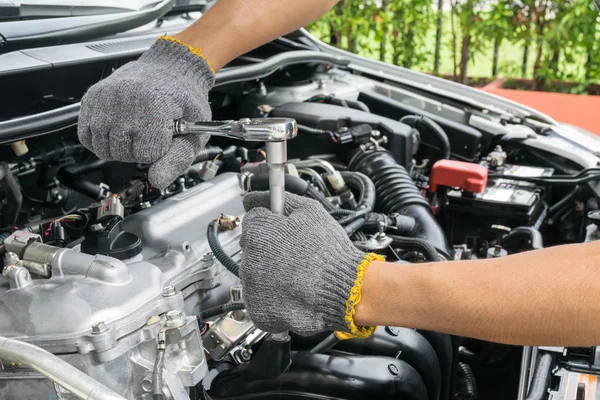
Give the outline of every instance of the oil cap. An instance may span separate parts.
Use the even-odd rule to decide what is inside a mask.
[[[124,260],[132,258],[141,253],[142,249],[142,242],[138,236],[124,230],[122,219],[118,216],[104,219],[94,224],[87,228],[84,234],[85,238],[81,245],[81,252],[93,255],[98,254],[113,257],[120,260]]]

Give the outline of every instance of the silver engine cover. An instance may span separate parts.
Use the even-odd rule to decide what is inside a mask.
[[[207,225],[221,213],[243,216],[242,191],[237,174],[227,173],[176,195],[152,207],[125,218],[125,229],[139,236],[143,244],[143,252],[134,259],[123,261],[99,255],[88,255],[69,249],[61,249],[41,244],[28,247],[21,261],[51,269],[51,277],[32,279],[27,268],[17,267],[4,278],[0,277],[0,335],[32,343],[54,353],[128,399],[150,398],[150,382],[159,332],[164,325],[165,315],[168,311],[183,310],[187,317],[182,320],[177,339],[167,346],[165,382],[170,398],[187,399],[187,388],[198,384],[207,372],[206,361],[196,318],[201,309],[228,301],[229,289],[238,280],[212,258],[206,238]],[[30,369],[17,365],[0,365],[0,399],[26,399],[28,394],[34,394],[32,398],[71,398],[51,382]],[[224,233],[219,237],[230,255],[238,250],[239,229]],[[5,242],[7,247],[20,245],[15,235]]]

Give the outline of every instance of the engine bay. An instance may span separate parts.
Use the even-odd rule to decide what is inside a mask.
[[[74,126],[2,147],[0,170],[3,271],[0,280],[0,335],[45,349],[58,378],[54,379],[25,363],[2,363],[0,370],[0,399],[83,398],[61,373],[67,363],[99,383],[109,399],[428,399],[528,398],[575,399],[572,393],[597,387],[598,348],[548,348],[507,346],[403,327],[379,327],[372,338],[332,341],[328,332],[310,338],[291,333],[287,341],[279,342],[257,328],[244,308],[242,286],[237,275],[241,256],[239,239],[244,218],[243,195],[250,191],[269,191],[265,144],[213,137],[191,167],[166,190],[159,191],[147,182],[148,165],[98,160],[77,142]],[[477,110],[330,64],[306,62],[283,68],[260,79],[237,79],[217,86],[210,95],[214,120],[289,117],[297,122],[298,136],[287,143],[286,191],[318,201],[342,225],[357,248],[384,255],[387,261],[406,264],[499,257],[555,245],[596,240],[598,233],[598,158],[576,144],[565,141],[543,124],[493,109]]]

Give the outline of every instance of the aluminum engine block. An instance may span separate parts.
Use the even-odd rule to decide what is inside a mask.
[[[143,244],[143,252],[134,259],[123,261],[104,256],[84,254],[74,249],[63,249],[33,242],[25,247],[32,234],[18,232],[5,240],[6,250],[20,252],[21,259],[17,265],[5,269],[6,278],[0,277],[0,335],[34,344],[55,354],[128,399],[150,398],[151,378],[159,332],[165,327],[166,313],[171,312],[171,326],[178,325],[177,334],[167,338],[165,386],[172,399],[187,399],[187,388],[198,384],[207,371],[202,342],[195,315],[201,310],[227,301],[230,287],[238,280],[211,257],[206,237],[207,224],[221,213],[243,216],[242,191],[237,174],[227,173],[169,198],[160,203],[126,218],[124,222],[125,229],[139,236]],[[50,398],[68,399],[72,397],[40,374],[25,366],[0,364],[0,399]],[[221,234],[221,241],[230,255],[238,249],[239,229]],[[30,274],[41,269],[49,270],[50,278],[40,278]],[[179,309],[187,316],[180,317]],[[173,323],[174,315],[180,319]]]

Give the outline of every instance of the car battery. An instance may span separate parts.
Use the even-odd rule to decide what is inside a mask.
[[[465,235],[478,235],[482,232],[467,232],[475,230],[479,231],[482,226],[490,226],[494,224],[499,224],[511,227],[526,226],[540,227],[547,213],[547,207],[544,201],[545,194],[544,188],[532,183],[518,180],[519,176],[536,177],[552,176],[554,169],[512,165],[505,165],[501,168],[490,170],[490,174],[502,175],[502,178],[488,179],[485,189],[479,193],[473,193],[463,190],[452,189],[447,192],[445,208],[449,234],[461,236],[459,232],[463,231]]]

